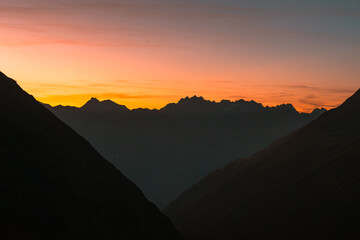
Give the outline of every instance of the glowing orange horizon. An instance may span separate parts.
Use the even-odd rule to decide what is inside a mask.
[[[216,6],[210,0],[193,3],[158,1],[114,1],[110,0],[72,1],[4,0],[0,5],[0,71],[17,80],[22,87],[40,101],[54,105],[66,105],[81,106],[91,97],[109,99],[132,108],[160,108],[183,97],[197,95],[210,100],[237,99],[252,100],[270,106],[291,102],[298,111],[307,112],[320,107],[329,109],[337,106],[360,87],[360,62],[358,16],[352,11],[353,7],[338,3],[325,9],[319,8],[311,10],[312,5],[303,0],[304,8],[287,1],[281,9],[271,6],[265,0],[249,1],[255,6],[242,6],[240,1],[225,1]]]
[[[220,92],[211,92],[211,89],[201,89],[198,91],[189,91],[186,89],[175,89],[168,86],[173,95],[169,95],[163,94],[169,91],[163,91],[155,88],[151,92],[155,95],[146,94],[146,90],[142,94],[134,93],[134,94],[106,91],[106,89],[116,88],[116,84],[113,85],[109,84],[104,85],[98,84],[93,84],[88,87],[92,93],[88,93],[86,88],[81,86],[61,85],[52,85],[44,84],[39,88],[26,83],[21,84],[24,89],[35,96],[38,101],[49,104],[53,106],[64,105],[80,107],[86,103],[90,98],[94,97],[100,100],[111,100],[119,104],[124,105],[131,109],[140,108],[159,109],[170,103],[177,102],[182,98],[188,96],[190,97],[195,95],[204,97],[205,99],[218,102],[224,99],[234,101],[241,99],[248,101],[253,100],[266,106],[275,106],[290,103],[300,112],[310,112],[316,108],[324,108],[328,109],[335,108],[355,92],[356,89],[352,90],[344,89],[325,89],[300,85],[292,86],[285,85],[265,86],[247,86],[246,92],[243,85],[241,94],[237,94],[236,87],[234,91]],[[59,93],[75,91],[71,94],[54,94],[54,89],[59,90]],[[101,88],[103,92],[96,92],[96,88]],[[233,86],[230,82],[226,84],[230,87]],[[148,85],[147,89],[152,89]],[[132,92],[130,87],[128,92]],[[219,90],[219,87],[214,88]]]

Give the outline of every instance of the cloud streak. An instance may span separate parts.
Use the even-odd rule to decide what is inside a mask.
[[[324,6],[315,8],[308,7],[311,1],[303,1],[303,7],[295,6],[286,3],[284,7],[242,7],[239,3],[226,1],[214,4],[213,2],[207,1],[199,2],[201,1],[156,1],[152,0],[140,1],[126,1],[98,0],[92,1],[86,0],[70,1],[66,0],[58,1],[47,1],[23,0],[21,1],[14,1],[15,4],[0,4],[0,12],[11,14],[31,14],[48,13],[52,11],[63,12],[74,12],[94,11],[99,12],[104,11],[106,12],[113,11],[127,15],[137,16],[164,17],[176,17],[180,16],[187,17],[214,18],[222,18],[226,17],[233,18],[260,18],[316,16],[356,17],[360,16],[360,12],[355,8],[344,8],[344,3],[335,7]]]
[[[338,93],[342,93],[349,94],[354,92],[354,89],[348,89],[330,88],[326,88],[318,87],[303,85],[274,85],[276,86],[293,89],[307,90],[316,92],[327,93],[334,93],[334,94]]]
[[[84,45],[96,47],[180,47],[185,45],[172,42],[166,36],[170,32],[176,35],[181,35],[181,30],[186,34],[197,34],[201,32],[214,34],[212,25],[220,24],[234,27],[228,30],[229,34],[238,34],[235,32],[231,33],[235,27],[249,25],[248,27],[241,27],[244,34],[257,36],[263,32],[270,34],[286,37],[290,34],[296,36],[323,36],[322,40],[339,37],[330,33],[317,33],[296,29],[291,30],[282,28],[278,29],[272,26],[268,29],[259,26],[265,25],[269,26],[267,18],[284,18],[317,16],[338,17],[360,17],[360,12],[355,9],[334,7],[308,8],[306,2],[303,7],[287,5],[281,8],[250,6],[242,6],[234,1],[227,1],[215,4],[210,1],[156,1],[152,0],[142,1],[84,0],[73,1],[65,0],[58,1],[20,0],[15,0],[0,3],[0,26],[4,28],[13,29],[17,31],[37,33],[41,36],[33,36],[31,40],[21,41],[16,39],[2,40],[1,45],[19,47],[39,44]],[[84,41],[79,35],[89,35]],[[107,40],[102,38],[107,35]]]

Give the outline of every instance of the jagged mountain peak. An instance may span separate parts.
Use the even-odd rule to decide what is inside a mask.
[[[100,103],[100,102],[97,98],[93,97],[86,103]]]
[[[320,115],[328,110],[324,108],[318,108],[314,109],[311,113],[311,114],[315,114]]]
[[[270,107],[273,109],[277,111],[281,111],[294,112],[298,113],[298,112],[292,104],[288,103],[284,104],[277,105],[276,107]]]
[[[180,102],[179,100],[178,104],[185,103],[195,104],[198,103],[211,102],[207,100],[206,100],[201,96],[200,96],[195,95],[191,97],[187,96],[184,98],[180,99]]]
[[[126,106],[122,105],[120,105],[110,100],[105,100],[101,101],[94,97],[93,97],[80,108],[86,110],[87,110],[98,113],[104,113],[109,112],[115,110],[120,110],[125,111],[129,110]]]

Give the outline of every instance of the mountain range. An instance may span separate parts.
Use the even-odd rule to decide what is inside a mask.
[[[141,191],[118,170],[101,156],[88,142],[60,120],[52,113],[19,87],[15,81],[0,73],[0,228],[0,239],[52,240],[125,239],[182,239],[167,217],[160,212],[154,205],[147,200]]]
[[[117,104],[109,100],[101,101],[93,98],[80,108],[67,106],[59,106],[53,107],[46,105],[55,115],[84,137],[108,160],[112,163],[144,191],[145,195],[160,208],[164,208],[168,203],[176,198],[184,191],[209,173],[240,157],[246,157],[267,146],[276,139],[308,123],[323,113],[325,109],[317,109],[312,113],[300,113],[290,104],[285,104],[274,107],[265,107],[258,102],[241,100],[235,101],[224,100],[220,102],[206,100],[202,97],[194,96],[184,98],[176,103],[172,103],[159,110],[139,109],[130,110],[125,106]]]
[[[252,156],[234,161],[222,168],[211,173],[187,190],[167,207],[164,211],[173,221],[178,230],[188,239],[221,239],[225,240],[240,239],[360,239],[360,90],[338,107],[323,114],[318,118],[305,126],[276,141],[268,147]]]

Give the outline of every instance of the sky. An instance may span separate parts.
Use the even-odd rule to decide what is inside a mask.
[[[210,100],[237,99],[253,100],[272,106],[284,103],[292,103],[298,111],[308,112],[317,107],[333,108],[337,106],[360,87],[360,0],[196,0],[6,0],[0,0],[0,70],[17,81],[25,90],[44,103],[81,106],[93,96],[101,100],[109,99],[132,108],[160,108],[183,97],[197,95]]]

